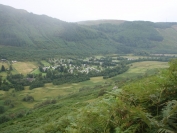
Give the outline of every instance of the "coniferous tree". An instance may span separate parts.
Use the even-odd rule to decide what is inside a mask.
[[[5,71],[5,69],[4,65],[2,65],[1,70],[1,71]]]
[[[10,65],[9,70],[12,71],[13,70],[12,65]]]

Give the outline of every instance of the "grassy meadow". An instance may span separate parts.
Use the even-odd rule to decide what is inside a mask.
[[[34,62],[17,62],[13,64],[13,67],[17,72],[25,75],[31,72],[37,68],[38,68],[37,64]]]
[[[36,88],[31,90],[30,91],[28,86],[24,88],[26,89],[22,91],[17,91],[17,92],[12,89],[8,92],[5,92],[0,90],[0,99],[2,99],[2,104],[5,100],[9,99],[8,100],[16,101],[13,103],[15,104],[15,108],[11,109],[10,112],[24,108],[32,108],[37,104],[49,99],[58,99],[59,97],[63,97],[76,93],[77,91],[78,93],[80,88],[90,86],[88,87],[93,87],[97,85],[103,85],[105,81],[103,78],[104,77],[94,77],[87,81],[86,81],[78,83],[65,84],[61,85],[54,85],[51,83],[45,84],[45,86],[44,87]],[[22,99],[28,95],[34,97],[34,101],[32,102],[23,102]]]
[[[132,62],[131,69],[129,69],[127,73],[144,73],[148,71],[148,70],[162,68],[168,68],[169,66],[167,62],[163,62],[151,61],[142,61],[144,62],[139,62],[133,63]]]
[[[3,64],[6,69],[9,68],[9,64],[5,61],[6,62],[1,61],[0,64],[0,68]]]
[[[48,61],[42,60],[41,63],[45,66],[50,66],[50,63],[46,62]]]
[[[149,57],[147,56],[137,56],[132,54],[128,54],[121,57],[132,59],[136,59]]]
[[[137,62],[130,64],[130,67],[128,71],[122,74],[116,76],[112,78],[112,80],[117,81],[117,80],[128,79],[137,77],[142,76],[145,74],[152,74],[156,72],[160,69],[164,68],[168,68],[169,66],[167,62],[150,61],[144,61],[142,62]]]

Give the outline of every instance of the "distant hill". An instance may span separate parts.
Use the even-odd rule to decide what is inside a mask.
[[[155,53],[176,53],[177,51],[175,50],[177,47],[177,38],[174,36],[177,36],[177,23],[166,23],[160,22],[162,23],[156,23],[145,21],[132,21],[134,22],[127,21],[123,22],[119,21],[116,22],[122,22],[118,24],[115,24],[115,21],[109,21],[106,24],[104,20],[103,23],[99,22],[99,24],[92,25],[88,26],[103,33],[104,33],[115,42],[120,43],[134,51],[140,50],[144,50]]]
[[[177,41],[175,36],[177,36],[177,23],[156,23],[141,21],[137,21],[133,22],[118,20],[105,20],[89,21],[74,23],[70,23],[46,16],[47,15],[36,15],[23,10],[16,9],[5,5],[0,5],[0,58],[21,59],[49,58],[55,56],[86,56],[96,54],[126,53],[132,53],[138,51],[144,50],[149,52],[158,53],[177,53]]]

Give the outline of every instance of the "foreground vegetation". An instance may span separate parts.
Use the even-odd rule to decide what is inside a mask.
[[[15,120],[11,120],[0,125],[1,132],[50,132],[112,132],[120,133],[121,132],[134,132],[138,133],[145,132],[174,132],[177,130],[176,125],[176,115],[177,111],[176,106],[176,100],[177,95],[176,86],[176,76],[177,60],[170,61],[170,66],[167,70],[159,71],[155,76],[141,75],[140,79],[134,77],[127,80],[123,76],[120,79],[119,75],[111,79],[107,79],[105,80],[101,78],[93,79],[91,84],[88,81],[77,84],[72,84],[73,87],[77,85],[76,90],[72,89],[68,91],[75,90],[68,95],[59,95],[57,99],[47,98],[49,99],[42,98],[42,102],[35,104],[34,108],[30,110],[27,109],[22,111],[17,114],[12,114],[19,116],[12,118]],[[131,66],[132,70],[125,73],[129,73],[138,71],[135,63]],[[1,120],[5,121],[9,119],[8,116],[1,115]],[[36,95],[36,100],[37,102],[40,98],[42,96]],[[142,63],[142,67],[149,64],[146,62]],[[65,89],[70,87],[65,85]],[[46,85],[46,89],[50,87]],[[32,100],[28,105],[32,104]]]

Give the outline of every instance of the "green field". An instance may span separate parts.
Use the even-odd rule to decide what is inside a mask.
[[[7,62],[2,62],[1,60],[0,64],[0,68],[3,64],[6,69],[10,67],[9,66]]]
[[[142,61],[144,62],[139,62],[133,63],[130,65],[130,69],[126,72],[122,74],[118,75],[117,76],[112,78],[115,82],[117,80],[128,79],[141,76],[145,74],[153,74],[153,73],[158,71],[160,69],[164,68],[168,68],[169,66],[167,62],[150,61],[149,61]]]
[[[45,86],[44,87],[36,88],[32,90],[29,90],[29,87],[25,87],[25,90],[17,92],[13,91],[13,89],[12,88],[9,92],[5,92],[0,90],[0,99],[3,99],[2,102],[8,99],[15,101],[15,108],[13,108],[13,112],[14,110],[18,110],[22,108],[32,108],[37,104],[48,99],[56,99],[59,97],[68,96],[66,95],[74,94],[74,93],[79,91],[80,88],[88,86],[90,87],[94,87],[96,85],[103,85],[105,81],[103,78],[104,77],[95,77],[93,78],[92,78],[88,81],[83,82],[79,83],[66,84],[60,85],[54,85],[51,83],[45,84]],[[34,97],[34,102],[23,102],[22,99],[27,95],[29,95]],[[14,95],[15,95],[15,97],[11,96]]]
[[[38,67],[35,62],[17,62],[13,64],[13,67],[18,73],[25,74],[25,75],[31,72],[37,68]]]
[[[140,62],[132,63],[131,69],[128,69],[130,70],[126,73],[142,73],[146,72],[151,69],[156,69],[160,68],[158,69],[163,68],[168,68],[168,66],[169,66],[167,62],[163,62],[151,61],[143,61],[145,62]]]
[[[148,56],[136,56],[132,54],[128,54],[121,57],[132,59],[133,59],[146,58]]]
[[[73,93],[78,92],[78,90],[82,87],[87,86],[91,86],[100,85],[104,83],[104,81],[102,77],[94,77],[96,78],[92,78],[88,81],[85,81],[80,83],[76,83],[60,85],[54,85],[51,83],[45,84],[45,86],[43,87],[37,88],[32,90],[26,89],[27,90],[23,91],[24,95],[28,94],[34,96],[35,100],[37,101],[44,100],[48,98],[55,98],[59,96],[63,96]]]
[[[47,61],[43,60],[40,62],[45,66],[50,66],[50,65]]]

